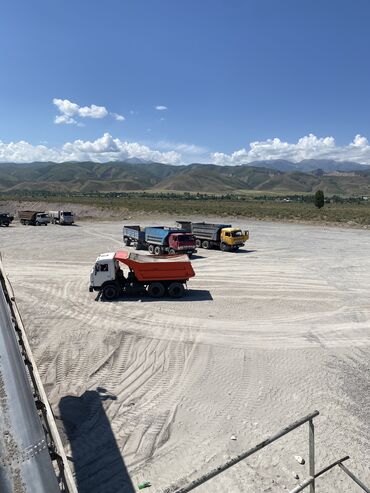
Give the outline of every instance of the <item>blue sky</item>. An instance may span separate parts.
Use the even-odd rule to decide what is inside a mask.
[[[367,60],[370,46],[370,3],[365,0],[135,0],[13,0],[2,5],[0,21],[0,160],[71,159],[92,159],[100,161],[134,156],[176,163],[199,161],[232,164],[264,158],[288,158],[296,161],[306,157],[319,157],[356,160],[370,163],[370,147],[367,139],[370,135],[370,67]]]

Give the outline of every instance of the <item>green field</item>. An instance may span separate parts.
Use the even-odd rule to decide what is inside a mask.
[[[88,195],[76,194],[54,194],[41,192],[32,194],[16,195],[0,194],[0,200],[5,205],[6,201],[17,201],[20,209],[22,201],[41,203],[78,204],[92,206],[100,210],[99,218],[109,219],[112,215],[117,217],[117,212],[122,211],[123,215],[127,212],[134,213],[144,212],[150,214],[169,214],[174,215],[181,219],[186,219],[189,215],[226,217],[231,216],[268,220],[317,222],[322,223],[338,223],[362,226],[370,226],[370,202],[360,199],[349,199],[333,198],[331,203],[326,203],[322,209],[317,209],[313,203],[313,196],[307,195],[284,197],[276,195],[256,196],[255,194],[239,196],[159,193],[155,194],[139,193],[117,194],[92,194]],[[80,219],[84,219],[82,213]]]

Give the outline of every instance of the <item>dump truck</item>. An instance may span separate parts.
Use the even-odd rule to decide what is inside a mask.
[[[35,226],[43,225],[47,226],[47,225],[50,221],[48,214],[43,211],[34,211],[27,210],[23,211],[19,211],[18,213],[21,224],[26,225],[37,225]]]
[[[10,225],[14,218],[14,216],[13,216],[8,213],[0,213],[0,226],[4,226],[8,227]]]
[[[190,256],[196,252],[195,238],[194,235],[180,228],[171,228],[162,226],[148,227],[142,228],[139,226],[123,226],[123,241],[125,245],[129,246],[132,244],[137,249],[148,249],[149,253],[153,253],[156,255],[171,254],[187,254]]]
[[[74,215],[72,212],[68,211],[63,211],[57,210],[59,211],[48,211],[48,214],[52,223],[52,224],[69,225],[73,225],[74,223]]]
[[[249,238],[249,231],[243,231],[239,228],[232,227],[232,224],[215,224],[202,222],[196,223],[189,221],[176,221],[184,230],[192,233],[196,240],[196,246],[197,248],[201,247],[206,249],[213,248],[219,248],[224,251],[235,251],[242,247]]]
[[[147,294],[155,299],[167,295],[173,298],[178,298],[184,295],[186,282],[195,275],[191,263],[186,255],[166,256],[141,255],[124,251],[120,251],[113,253],[104,253],[98,257],[90,274],[90,281],[89,292],[99,291],[104,299],[111,300],[123,294]]]

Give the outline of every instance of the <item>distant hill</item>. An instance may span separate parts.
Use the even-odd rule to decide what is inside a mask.
[[[296,163],[285,160],[272,160],[256,161],[242,165],[244,166],[253,167],[265,167],[285,172],[299,171],[300,172],[309,172],[320,169],[327,173],[335,171],[340,171],[344,172],[365,170],[369,168],[369,166],[349,161],[340,161],[320,159],[307,159]]]
[[[258,161],[238,166],[219,166],[212,164],[193,164],[185,166],[176,166],[133,159],[121,162],[98,163],[90,162],[43,163],[38,162],[26,164],[4,163],[0,164],[0,191],[7,192],[15,191],[86,192],[100,191],[165,190],[198,192],[263,191],[282,193],[296,193],[313,192],[320,188],[329,194],[348,195],[370,195],[370,167],[352,162],[338,162],[330,160],[305,160],[298,163],[282,160]]]

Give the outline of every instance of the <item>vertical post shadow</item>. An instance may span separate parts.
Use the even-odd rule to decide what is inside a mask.
[[[59,401],[60,416],[66,434],[71,445],[73,462],[77,486],[79,493],[134,493],[135,491],[106,414],[102,402],[109,399],[116,400],[116,396],[107,394],[105,390],[98,387],[96,391],[87,391],[79,397],[73,396],[65,396]]]

